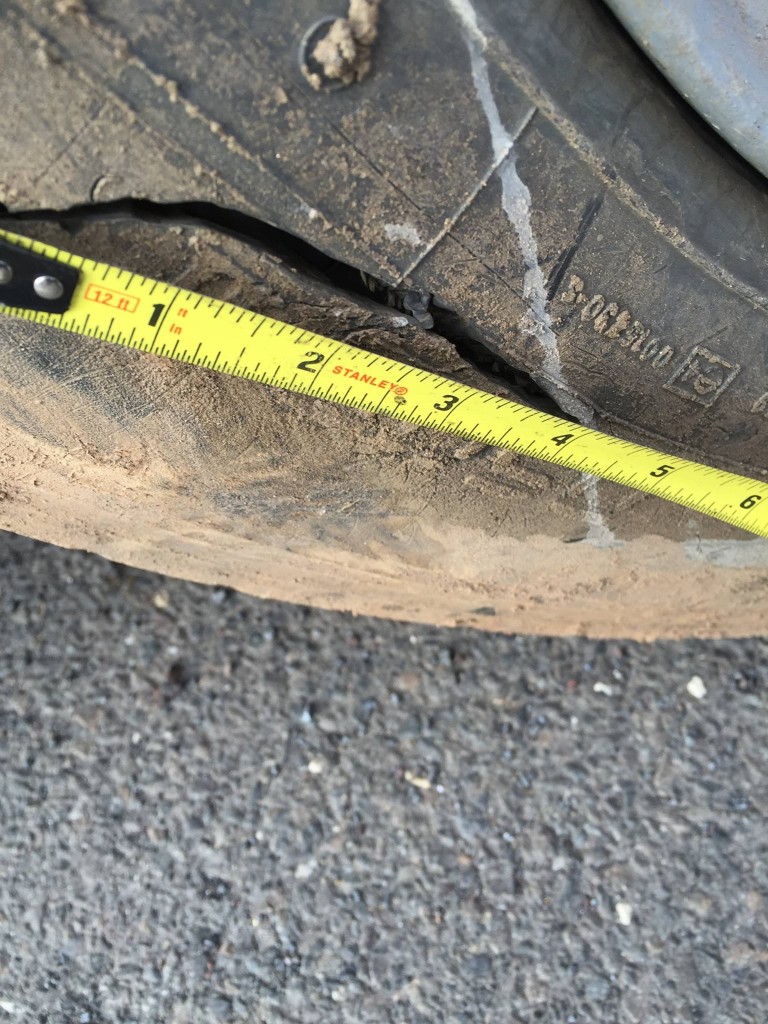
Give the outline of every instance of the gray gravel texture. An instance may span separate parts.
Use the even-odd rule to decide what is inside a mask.
[[[766,640],[638,644],[502,636],[396,624],[275,604],[149,574],[0,534],[2,738],[0,945],[0,1020],[65,1024],[224,1022],[482,1022],[763,1024],[768,1016]],[[696,698],[686,686],[697,675],[707,692]]]

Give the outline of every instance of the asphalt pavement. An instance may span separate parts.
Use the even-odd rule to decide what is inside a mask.
[[[632,643],[517,637],[398,624],[273,603],[120,567],[100,559],[0,533],[2,780],[0,784],[0,1024],[175,1024],[228,1022],[314,1024],[537,1022],[544,1024],[765,1024],[768,1014],[767,641]]]

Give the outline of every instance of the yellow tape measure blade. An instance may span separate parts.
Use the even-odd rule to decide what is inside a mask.
[[[0,250],[0,303],[4,292],[24,295],[24,305],[0,307],[0,313],[27,318],[68,331],[228,374],[460,436],[609,480],[701,512],[763,537],[768,537],[768,484],[634,444],[402,363],[263,316],[259,313],[105,264],[83,258],[3,230],[0,237],[21,251],[23,259],[37,257],[49,261],[48,272],[34,277],[34,267],[11,284],[3,280],[4,268],[14,257]],[[56,280],[56,265],[76,276],[68,292],[48,300],[40,293],[42,276]],[[45,302],[67,302],[65,312],[48,312]]]

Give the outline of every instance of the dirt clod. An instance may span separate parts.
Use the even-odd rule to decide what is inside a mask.
[[[83,0],[55,0],[54,7],[57,13],[62,16],[71,14],[82,15],[86,13],[85,5]]]
[[[314,89],[319,90],[334,85],[350,85],[365,78],[371,68],[371,49],[377,35],[380,0],[350,0],[347,18],[338,18],[328,23],[321,34],[310,46],[302,67],[303,73]]]

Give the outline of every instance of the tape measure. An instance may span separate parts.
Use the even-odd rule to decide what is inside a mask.
[[[383,415],[597,476],[687,507],[768,538],[768,484],[631,443],[388,358],[274,320],[253,311],[81,257],[6,231],[0,231],[0,312],[64,330],[351,407],[362,412]]]

